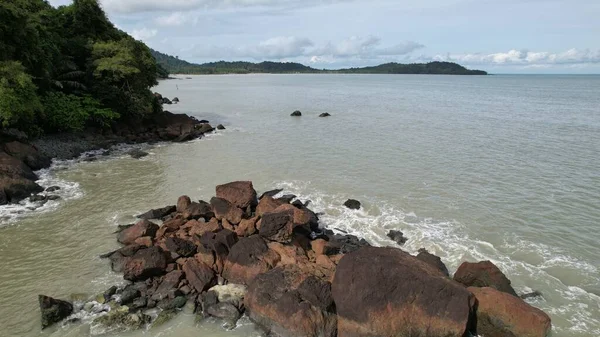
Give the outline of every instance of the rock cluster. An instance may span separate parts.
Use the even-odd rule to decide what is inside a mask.
[[[394,247],[372,247],[364,240],[351,235],[340,235],[320,228],[316,214],[291,196],[276,197],[281,190],[268,191],[258,198],[251,182],[239,181],[216,186],[216,196],[209,201],[194,201],[186,196],[180,197],[175,205],[149,211],[141,215],[142,220],[121,230],[116,238],[124,247],[103,256],[110,260],[113,270],[123,273],[125,279],[132,282],[123,289],[110,288],[102,297],[114,308],[97,320],[101,324],[124,324],[130,327],[139,327],[148,324],[158,325],[172,317],[184,306],[195,308],[199,318],[211,316],[224,320],[226,327],[233,327],[244,313],[272,336],[314,337],[391,336],[462,337],[471,334],[499,337],[545,337],[550,329],[550,317],[518,298],[503,275],[491,262],[462,264],[454,278],[450,278],[447,268],[439,258],[423,249],[416,257]],[[145,312],[150,308],[159,308],[161,312],[153,323]],[[150,221],[161,220],[162,224]]]

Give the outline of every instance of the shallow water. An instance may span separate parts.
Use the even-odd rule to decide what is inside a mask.
[[[228,130],[190,143],[149,147],[150,156],[137,161],[119,153],[95,162],[65,162],[43,174],[44,185],[62,184],[64,201],[47,205],[43,209],[14,216],[19,209],[0,209],[5,218],[0,233],[0,336],[40,336],[37,293],[67,298],[71,293],[97,294],[121,279],[98,255],[118,247],[113,233],[117,225],[133,221],[133,216],[150,208],[173,204],[181,193],[208,200],[214,193],[214,185],[234,180],[252,180],[259,191],[279,187],[311,201],[313,210],[324,213],[321,224],[363,236],[376,245],[394,245],[385,236],[387,229],[401,229],[409,239],[404,249],[415,253],[421,246],[439,255],[453,272],[462,261],[492,260],[506,273],[519,293],[538,289],[545,297],[529,302],[551,314],[555,337],[593,337],[600,336],[600,234],[597,229],[600,216],[600,76],[492,76],[482,77],[353,75],[234,75],[230,76],[204,76],[162,82],[156,90],[169,97],[179,96],[181,104],[166,107],[171,111],[189,113],[226,126]],[[191,315],[180,315],[173,323],[144,333],[155,336],[260,336],[249,323],[231,332],[225,332],[217,323],[195,324]],[[85,323],[45,330],[41,336],[86,336],[101,333]],[[362,200],[364,209],[351,212],[340,205],[349,197]],[[288,116],[296,108],[304,113],[299,119]],[[330,112],[333,117],[317,118],[321,112]],[[142,332],[117,335],[141,336]]]

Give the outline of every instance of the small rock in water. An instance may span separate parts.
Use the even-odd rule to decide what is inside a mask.
[[[126,154],[130,155],[130,156],[135,159],[139,159],[148,155],[148,153],[139,149],[133,149]]]
[[[45,202],[49,199],[46,197],[48,196],[37,194],[29,196],[29,201],[32,202]]]
[[[49,192],[53,192],[57,191],[61,189],[59,186],[51,186],[49,187],[44,191]]]
[[[390,239],[396,242],[397,244],[402,245],[407,242],[407,238],[405,238],[403,233],[401,231],[395,230],[390,230],[387,235]]]
[[[48,195],[47,198],[47,200],[51,201],[56,200],[57,200],[61,199],[61,197],[57,195]]]
[[[43,295],[39,295],[39,303],[41,312],[41,316],[42,329],[43,329],[66,318],[72,313],[73,309],[73,305],[70,303],[65,301],[59,300]]]
[[[361,203],[358,201],[354,199],[348,199],[344,204],[347,208],[355,210],[359,210],[361,207]]]
[[[174,97],[172,100],[172,102],[179,102],[180,101],[178,97]]]
[[[323,113],[318,116],[320,117],[327,117],[332,116],[330,114],[326,112],[327,113]]]
[[[534,292],[527,293],[520,295],[520,298],[524,300],[526,299],[539,297],[543,297],[542,293],[539,291],[532,291]]]
[[[218,130],[225,130],[225,127],[221,124],[220,123],[217,127]]]
[[[155,320],[152,324],[153,327],[161,326],[162,325],[169,321],[177,315],[175,314],[177,314],[175,310],[164,310],[159,313],[159,314]]]
[[[298,117],[303,115],[302,114],[300,111],[299,111],[297,110],[293,112],[290,116]]]

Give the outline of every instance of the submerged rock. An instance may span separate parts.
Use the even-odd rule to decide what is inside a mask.
[[[172,319],[178,314],[175,310],[162,310],[152,324],[152,327],[157,327],[162,325],[166,323]]]
[[[403,245],[408,239],[405,237],[404,236],[403,232],[396,230],[391,230],[387,233],[387,237],[394,241],[395,242],[399,245]]]
[[[140,159],[150,154],[146,152],[139,149],[133,149],[126,154],[130,155],[132,158],[136,159]]]
[[[97,324],[100,324],[111,329],[111,331],[120,331],[140,329],[150,322],[151,317],[142,313],[129,313],[130,308],[127,306],[121,306],[113,309],[104,315],[96,318],[93,322]]]
[[[467,289],[474,294],[478,302],[477,307],[476,332],[478,335],[494,337],[499,336],[507,336],[546,337],[550,331],[551,327],[551,320],[549,316],[542,311],[528,304],[519,298],[492,288],[486,287],[470,287]]]
[[[511,285],[511,282],[498,267],[489,261],[480,261],[482,262],[475,263],[463,262],[454,275],[454,280],[468,287],[490,287],[509,294],[513,296],[519,297]]]
[[[51,186],[45,189],[46,192],[55,192],[61,189],[59,186]]]
[[[217,125],[217,129],[220,130],[225,130],[225,128],[222,124],[218,124],[220,125]]]
[[[318,116],[320,117],[327,117],[332,116],[330,114],[326,112],[327,113],[323,113]]]
[[[344,204],[347,208],[355,210],[359,210],[361,208],[361,204],[358,200],[352,199],[348,199]]]
[[[520,298],[524,300],[527,299],[541,297],[543,297],[543,295],[539,290],[538,292],[537,290],[532,292],[519,295]]]
[[[297,110],[293,112],[290,116],[297,117],[302,116],[302,115],[301,111]]]
[[[41,324],[43,329],[55,323],[59,322],[69,316],[73,311],[73,305],[66,301],[56,299],[43,295],[39,295],[39,303],[41,314]]]

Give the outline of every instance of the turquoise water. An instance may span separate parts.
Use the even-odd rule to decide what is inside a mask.
[[[452,272],[464,261],[490,259],[506,273],[519,293],[538,289],[544,296],[529,302],[551,314],[555,337],[595,337],[600,335],[600,231],[600,76],[494,76],[478,77],[395,75],[230,75],[224,76],[195,76],[161,82],[156,90],[169,97],[179,96],[181,104],[166,107],[174,112],[186,112],[226,126],[228,130],[200,141],[150,148],[151,156],[139,161],[122,156],[91,163],[64,163],[66,170],[53,169],[43,175],[47,181],[65,183],[68,200],[49,206],[44,212],[25,213],[0,229],[0,283],[0,324],[18,336],[39,335],[39,320],[35,301],[37,292],[66,297],[73,292],[97,293],[119,279],[97,255],[116,247],[113,233],[115,226],[131,220],[131,216],[149,208],[171,204],[181,194],[207,199],[214,194],[215,184],[242,179],[253,180],[258,190],[280,187],[311,201],[314,211],[323,212],[322,225],[362,235],[377,245],[394,245],[384,236],[388,229],[401,229],[409,239],[404,249],[414,252],[423,246],[441,257]],[[189,317],[183,316],[163,329],[149,332],[154,336],[192,336],[203,330],[209,336],[245,336],[255,332],[249,323],[232,332],[224,332],[217,324],[195,325]],[[43,334],[85,336],[96,333],[84,324],[64,327]],[[349,196],[361,200],[365,207],[357,213],[340,206]],[[300,119],[288,116],[294,109],[304,112]],[[321,112],[329,112],[333,117],[317,118]]]

